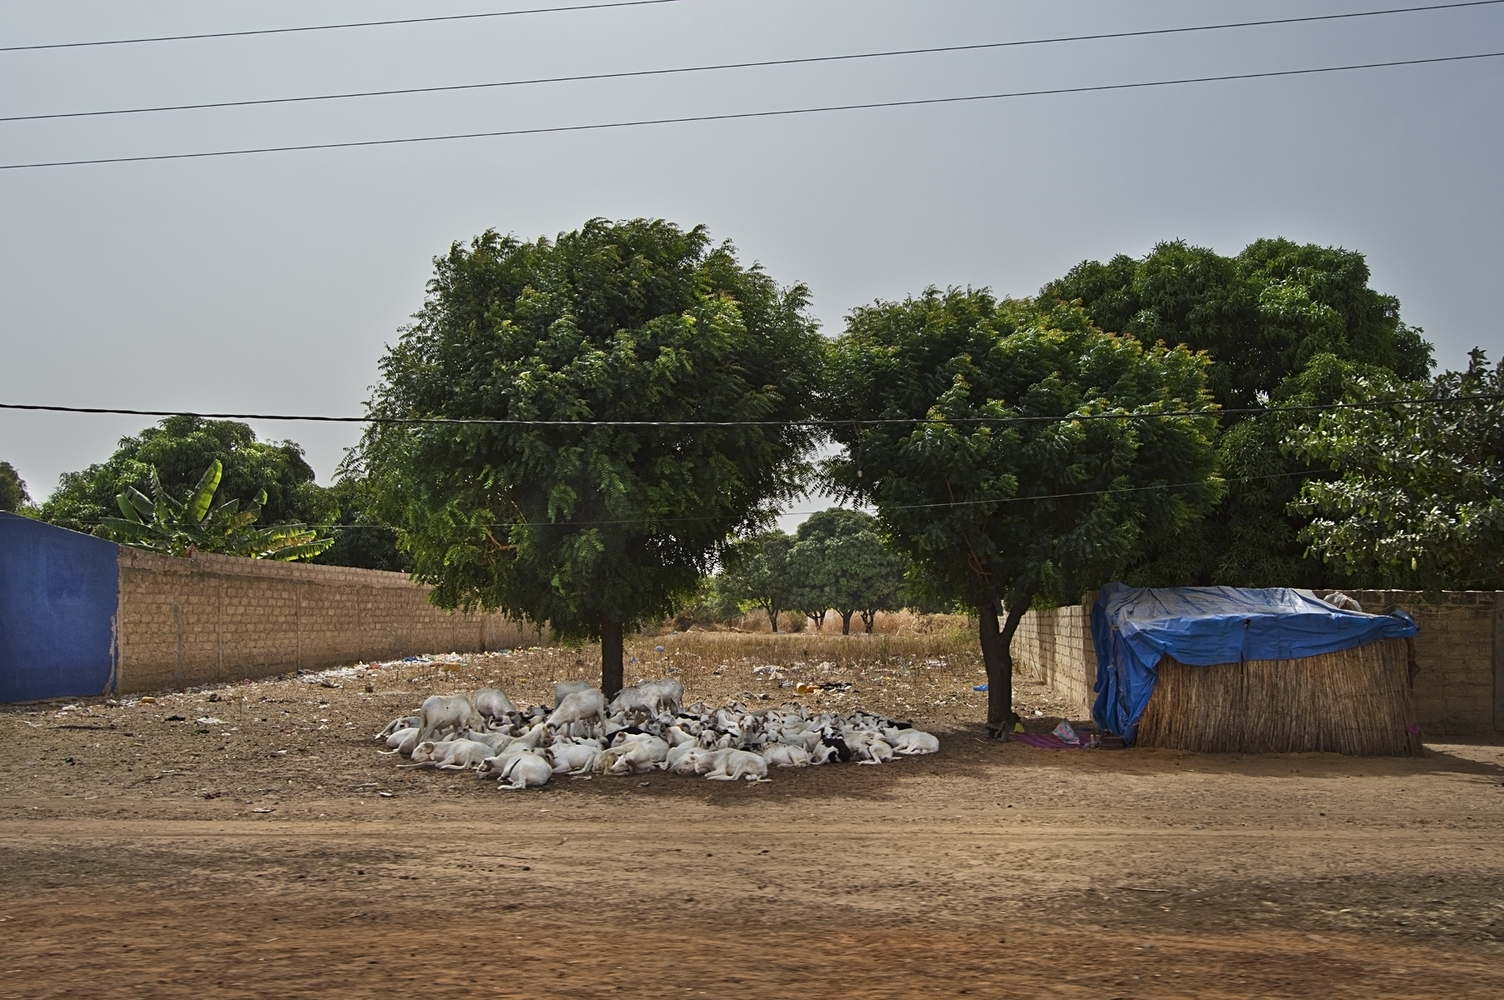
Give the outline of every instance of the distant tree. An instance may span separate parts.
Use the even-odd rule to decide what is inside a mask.
[[[977,608],[980,642],[989,682],[988,723],[1003,733],[1013,724],[1011,639],[1025,611],[1037,600],[1066,604],[1117,575],[1154,540],[1186,530],[1218,497],[1220,485],[1213,474],[1212,403],[1205,390],[1206,359],[1183,347],[1147,346],[1132,338],[1103,334],[1078,307],[994,298],[987,291],[930,290],[918,298],[857,309],[833,347],[829,378],[833,434],[846,451],[825,466],[830,483],[842,494],[874,505],[890,539],[910,557],[935,594]]]
[[[1301,538],[1349,584],[1385,589],[1504,589],[1504,365],[1488,366],[1483,350],[1474,350],[1464,372],[1447,372],[1428,382],[1407,381],[1381,369],[1354,365],[1335,358],[1320,359],[1319,367],[1344,383],[1343,401],[1360,403],[1396,399],[1434,399],[1439,402],[1332,410],[1303,422],[1289,433],[1287,444],[1299,458],[1328,465],[1333,476],[1305,483],[1294,506],[1311,517]]]
[[[793,605],[794,589],[787,562],[794,541],[786,533],[775,529],[762,532],[737,542],[725,553],[721,577],[723,589],[746,607],[761,609],[768,615],[771,629],[776,634],[779,630],[779,620],[782,613]]]
[[[1160,340],[1209,352],[1208,386],[1225,408],[1243,409],[1312,394],[1299,377],[1314,357],[1327,355],[1387,369],[1408,380],[1427,378],[1433,354],[1421,331],[1402,323],[1398,300],[1371,288],[1365,257],[1353,251],[1266,238],[1229,257],[1179,242],[1162,243],[1141,260],[1121,255],[1106,263],[1086,261],[1040,291],[1043,299],[1078,301],[1103,330],[1131,334],[1147,344]],[[1308,472],[1305,461],[1283,450],[1284,419],[1222,414],[1217,463],[1228,486],[1223,500],[1198,528],[1149,547],[1125,574],[1130,581],[1145,584],[1220,584],[1244,586],[1325,586],[1333,580],[1332,569],[1310,555],[1300,537],[1308,515],[1289,506]]]
[[[851,618],[859,612],[867,633],[871,633],[877,611],[896,609],[908,561],[885,547],[879,534],[879,522],[872,515],[857,511],[835,508],[813,514],[798,527],[788,561],[789,573],[794,583],[794,601],[818,627],[822,626],[826,609],[834,609],[842,620],[842,634],[849,634]]]
[[[25,483],[10,462],[0,461],[0,511],[17,512],[30,503],[30,498]]]
[[[264,491],[246,505],[233,498],[216,505],[213,501],[222,478],[221,462],[214,460],[191,492],[177,497],[162,484],[154,469],[150,473],[150,496],[129,486],[116,499],[122,517],[103,518],[96,532],[120,543],[178,557],[194,551],[287,561],[311,558],[326,550],[334,539],[319,537],[318,531],[301,524],[257,525],[266,495]]]
[[[40,506],[41,517],[48,522],[88,533],[104,518],[118,515],[116,497],[129,487],[141,492],[149,491],[151,470],[155,469],[164,488],[175,495],[195,489],[205,469],[216,459],[224,468],[219,497],[249,503],[265,490],[263,514],[267,521],[325,524],[334,520],[338,508],[326,491],[314,483],[315,474],[304,458],[301,447],[290,441],[260,442],[248,424],[232,421],[214,421],[183,415],[167,418],[137,435],[121,439],[117,450],[106,462],[63,475],[56,490]]]
[[[360,460],[382,502],[379,517],[396,526],[413,575],[434,585],[432,600],[445,607],[494,607],[573,639],[602,641],[602,687],[614,692],[622,683],[622,631],[638,622],[660,622],[690,597],[735,536],[767,525],[780,502],[798,492],[815,434],[806,425],[820,383],[821,339],[807,312],[808,293],[801,285],[782,289],[757,266],[742,267],[729,243],[714,247],[703,227],[684,231],[664,221],[592,222],[575,232],[527,243],[490,232],[438,259],[425,306],[381,363],[382,380],[369,407],[375,416],[479,418],[518,421],[597,421],[593,426],[554,426],[538,423],[441,425],[374,424],[363,439]],[[656,426],[657,421],[770,421],[732,426]]]
[[[399,572],[406,571],[407,561],[397,546],[397,533],[392,527],[382,522],[376,514],[378,500],[368,480],[358,475],[344,474],[328,490],[328,495],[338,507],[338,515],[332,530],[333,544],[313,561],[320,564]]]

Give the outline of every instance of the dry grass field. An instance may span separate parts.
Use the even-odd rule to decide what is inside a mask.
[[[769,785],[726,784],[666,775],[560,780],[537,792],[503,792],[470,776],[399,768],[370,739],[386,720],[429,695],[499,682],[517,699],[539,701],[555,679],[594,673],[593,649],[538,649],[126,699],[0,708],[0,997],[381,997],[451,993],[509,997],[956,997],[1504,997],[1504,747],[1431,744],[1421,759],[1210,755],[1144,750],[1046,751],[983,739],[981,671],[973,642],[951,622],[931,621],[873,636],[696,632],[632,639],[627,679],[675,672],[693,698],[777,704],[795,692],[752,671],[773,664],[788,678],[851,684],[798,699],[887,712],[940,734],[941,753],[879,767],[839,766],[773,772]],[[1054,726],[1061,706],[1022,681],[1016,701],[1034,729]]]

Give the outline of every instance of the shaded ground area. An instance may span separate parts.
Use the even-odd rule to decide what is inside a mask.
[[[1424,759],[1347,759],[1335,755],[1203,756],[1167,751],[1044,751],[981,740],[968,665],[900,663],[878,684],[832,662],[854,688],[816,696],[891,709],[896,699],[942,738],[942,753],[883,766],[775,770],[771,785],[729,785],[669,776],[562,781],[534,793],[502,792],[469,776],[400,769],[369,740],[382,721],[434,690],[460,689],[493,676],[530,699],[575,665],[573,653],[540,653],[325,679],[307,678],[162,697],[154,704],[11,707],[0,717],[0,987],[0,996],[387,996],[404,987],[505,996],[957,996],[1224,997],[1337,995],[1483,997],[1504,996],[1504,747],[1432,745]],[[757,689],[749,662],[685,664],[666,654],[643,673],[677,665],[693,697],[788,696],[774,681]],[[1044,692],[1025,688],[1018,699],[1045,729],[1056,721]]]

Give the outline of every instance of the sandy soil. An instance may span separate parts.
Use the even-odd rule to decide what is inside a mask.
[[[501,792],[468,776],[399,769],[369,739],[385,720],[432,691],[460,690],[494,677],[515,694],[537,699],[553,678],[586,672],[572,652],[543,651],[334,677],[325,688],[314,677],[160,696],[155,703],[18,706],[0,715],[0,997],[387,996],[405,987],[500,996],[942,997],[963,995],[1121,997],[1504,996],[1504,747],[1431,744],[1422,759],[1350,759],[1334,755],[1202,756],[1161,750],[1044,751],[983,740],[974,664],[837,662],[822,673],[855,686],[817,697],[903,714],[942,736],[942,753],[885,766],[776,770],[771,785],[730,785],[669,776],[562,781],[534,793]],[[644,674],[679,669],[692,696],[784,699],[791,691],[752,678],[752,660],[718,662],[639,647]],[[1046,730],[1060,710],[1042,691],[1022,685],[1017,702]]]

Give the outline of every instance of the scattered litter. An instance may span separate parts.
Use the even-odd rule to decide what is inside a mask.
[[[251,813],[262,814],[267,814],[274,811],[274,807],[257,807],[250,810]]]
[[[223,793],[220,791],[207,791],[202,793],[202,797],[206,800],[212,800],[221,797]]]
[[[157,699],[151,696],[142,696],[137,703],[145,705],[152,705],[157,704]]]
[[[178,714],[174,714],[165,718],[165,722],[178,722],[187,721],[185,716]]]
[[[200,717],[195,720],[197,724],[206,726],[223,725],[224,721],[216,717],[208,716]]]
[[[974,686],[972,690],[976,692],[987,692],[989,689],[989,685],[985,683],[978,685]]]
[[[394,797],[394,793],[386,791],[379,791],[378,796],[382,798],[387,798],[389,799]]]
[[[1053,734],[1067,744],[1074,746],[1079,746],[1082,741],[1073,728],[1067,721],[1063,721],[1053,730]]]

